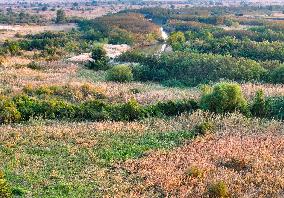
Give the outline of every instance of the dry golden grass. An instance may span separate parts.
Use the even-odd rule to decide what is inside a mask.
[[[250,83],[246,83],[241,85],[244,93],[247,98],[250,99],[254,97],[256,92],[259,90],[263,90],[265,95],[268,96],[284,96],[284,85],[282,84],[275,85],[271,84],[258,84]]]
[[[206,193],[210,185],[219,181],[223,181],[228,187],[231,197],[283,197],[284,193],[284,181],[283,177],[284,171],[284,135],[283,137],[284,127],[283,123],[272,122],[268,123],[258,120],[247,120],[234,115],[226,118],[213,118],[213,121],[216,125],[216,134],[208,136],[204,138],[200,138],[188,143],[184,146],[171,151],[162,151],[152,152],[150,155],[138,160],[131,160],[126,163],[127,170],[140,177],[145,179],[143,188],[137,188],[135,192],[147,195],[147,189],[158,188],[165,196],[174,197],[207,197]],[[203,177],[196,178],[187,174],[188,167],[196,167],[204,172]],[[199,115],[200,119],[203,116]]]
[[[3,42],[8,39],[18,39],[14,37],[17,34],[24,35],[31,34],[35,34],[47,31],[69,31],[73,28],[77,28],[75,24],[62,24],[56,25],[58,24],[37,25],[27,25],[29,24],[21,25],[1,25],[0,23],[0,30],[2,30],[0,33],[0,42]]]
[[[48,64],[44,65],[45,69],[43,70],[36,70],[30,69],[26,67],[17,68],[13,67],[2,67],[0,70],[0,85],[4,86],[8,86],[11,88],[12,92],[21,90],[24,87],[28,85],[36,86],[45,85],[60,85],[68,83],[72,81],[76,77],[77,66],[72,64],[67,65],[57,64],[54,61],[52,64],[53,69]]]

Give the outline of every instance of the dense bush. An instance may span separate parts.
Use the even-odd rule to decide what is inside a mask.
[[[38,70],[42,69],[41,68],[41,66],[37,63],[34,61],[30,62],[32,63],[27,64],[27,67],[31,69]]]
[[[198,40],[193,41],[187,50],[192,50],[197,51],[203,53],[213,53],[220,54],[224,55],[229,54],[235,57],[243,57],[248,58],[259,61],[274,60],[284,61],[284,43],[276,41],[274,42],[266,42],[268,41],[259,42],[251,41],[247,39],[242,40],[238,40],[234,38],[230,37],[224,37],[222,38],[206,40],[202,40],[196,39]]]
[[[14,12],[11,10],[7,12],[0,12],[0,23],[9,24],[31,24],[33,23],[42,25],[43,23],[47,22],[47,20],[43,18],[43,17],[39,15],[35,15],[24,12]]]
[[[270,118],[274,118],[276,119],[283,120],[284,118],[284,97],[270,97],[272,98],[267,98],[268,106],[268,114]]]
[[[156,104],[152,105],[147,108],[148,113],[153,116],[159,116],[163,115],[167,116],[171,116],[180,114],[184,112],[190,112],[197,109],[198,107],[196,101],[192,100],[181,100],[179,101],[173,101],[159,102]]]
[[[184,46],[186,40],[185,36],[183,32],[175,32],[171,34],[168,39],[167,42],[172,46],[173,50],[182,50]]]
[[[120,61],[138,62],[142,65],[138,67],[134,67],[133,73],[136,80],[147,81],[156,81],[160,82],[172,80],[176,80],[179,81],[185,85],[196,85],[201,83],[205,83],[217,81],[224,79],[239,81],[256,81],[261,79],[266,73],[266,71],[261,64],[255,61],[243,58],[236,58],[228,56],[215,55],[211,54],[203,54],[183,52],[179,52],[165,53],[160,56],[149,56],[134,52],[134,55],[129,52],[125,55],[122,55]]]
[[[103,38],[108,38],[109,42],[113,44],[126,44],[143,43],[147,44],[152,43],[160,37],[160,31],[158,26],[148,20],[144,18],[144,16],[140,14],[130,13],[118,13],[116,14],[103,16],[92,20],[81,20],[78,24],[82,32],[87,32],[86,37],[96,40]],[[153,35],[150,38],[149,35]]]
[[[79,110],[78,119],[83,119],[99,121],[104,120],[110,119],[110,116],[109,111],[111,107],[109,105],[102,101],[96,100],[93,100],[85,102],[84,103],[80,105]]]
[[[206,135],[213,132],[214,130],[214,124],[212,122],[208,121],[205,121],[199,124],[194,127],[194,133],[197,135]]]
[[[273,83],[279,83],[281,84],[282,83],[283,85],[284,81],[284,65],[281,65],[281,66],[274,69],[271,73],[270,78]]]
[[[106,120],[129,121],[139,120],[151,116],[171,116],[178,115],[184,112],[190,112],[197,109],[197,103],[193,100],[176,101],[160,102],[154,105],[142,106],[134,99],[132,99],[125,103],[113,104],[107,102],[99,99],[92,99],[82,102],[77,102],[71,103],[58,98],[38,98],[33,96],[23,95],[18,95],[11,98],[1,98],[0,107],[0,123],[9,123],[21,121],[27,121],[33,118],[56,119],[60,120],[64,119],[71,120],[84,120],[99,121]]]
[[[41,107],[43,111],[43,117],[49,119],[74,119],[76,116],[77,111],[78,113],[77,105],[66,102],[62,100],[52,99],[48,100],[45,100],[41,102]]]
[[[264,92],[261,90],[257,92],[253,101],[250,108],[251,108],[251,112],[253,116],[262,117],[267,117],[268,115],[268,108],[269,110],[268,104],[264,95]]]
[[[97,71],[100,70],[106,70],[110,68],[109,59],[107,56],[105,49],[104,50],[103,46],[96,46],[92,51],[91,58],[93,59],[91,60],[87,63],[87,67],[91,69],[93,69]]]
[[[131,99],[126,103],[124,104],[114,105],[112,110],[111,111],[111,115],[114,120],[121,120],[132,121],[144,118],[147,115],[145,110],[135,99]]]
[[[122,82],[129,82],[133,80],[133,77],[132,70],[129,66],[125,65],[115,65],[117,66],[113,66],[110,70],[107,71],[107,80],[111,81]]]
[[[236,84],[228,83],[219,83],[214,86],[212,90],[204,94],[201,99],[200,104],[201,108],[205,110],[208,110],[212,112],[223,114],[229,112],[233,112],[238,111],[247,114],[248,112],[248,106],[247,102],[244,97],[240,86]]]
[[[284,119],[284,97],[280,96],[274,97],[266,97],[264,96],[264,92],[261,90],[256,93],[255,97],[250,106],[250,110],[252,115],[257,117],[268,118],[272,118],[282,120]]]
[[[19,96],[15,96],[13,100],[15,105],[21,116],[21,120],[26,121],[24,120],[28,120],[32,117],[36,116],[43,115],[44,111],[43,112],[42,104],[37,100],[32,98],[25,95],[21,95]]]

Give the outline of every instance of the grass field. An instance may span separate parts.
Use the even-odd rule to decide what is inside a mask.
[[[1,166],[8,180],[13,186],[13,190],[28,197],[86,197],[101,196],[112,197],[139,196],[152,197],[169,195],[198,197],[205,193],[208,185],[218,181],[224,181],[230,188],[232,194],[253,197],[258,197],[269,194],[273,197],[279,197],[283,192],[278,189],[283,187],[282,171],[283,161],[281,157],[283,153],[283,124],[278,122],[249,119],[234,114],[223,117],[197,112],[193,114],[169,119],[151,119],[140,122],[125,123],[121,122],[75,123],[34,121],[21,125],[9,125],[1,127]],[[205,137],[194,137],[194,127],[206,120],[213,121],[215,127],[213,136],[209,134]],[[190,170],[194,166],[203,176],[190,176]],[[252,185],[249,192],[245,190],[248,184]]]

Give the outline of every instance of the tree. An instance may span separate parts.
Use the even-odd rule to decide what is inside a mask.
[[[61,10],[57,10],[56,17],[56,21],[54,22],[58,23],[62,23],[65,22],[66,18],[66,15],[64,10],[60,9]]]

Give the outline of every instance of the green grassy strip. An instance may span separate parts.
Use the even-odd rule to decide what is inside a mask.
[[[136,158],[142,156],[146,152],[150,150],[157,149],[170,149],[179,145],[188,139],[192,139],[194,137],[194,133],[189,131],[182,131],[178,132],[154,133],[148,133],[141,135],[133,135],[129,136],[121,135],[114,135],[112,134],[106,138],[108,139],[107,143],[103,142],[99,145],[95,149],[99,158],[103,164],[108,164],[117,161],[126,160],[132,158]]]

